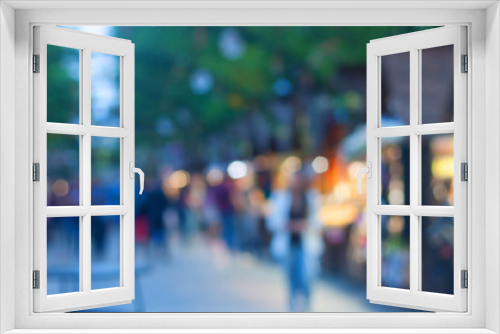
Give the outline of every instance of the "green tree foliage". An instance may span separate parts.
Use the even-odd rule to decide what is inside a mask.
[[[130,40],[135,44],[136,56],[135,72],[136,76],[135,92],[136,110],[136,140],[138,149],[162,151],[167,143],[179,143],[185,151],[203,155],[210,151],[205,147],[207,138],[240,120],[254,110],[259,110],[271,125],[277,122],[269,112],[269,106],[276,101],[293,101],[294,95],[306,90],[311,94],[327,94],[341,107],[349,109],[349,101],[357,102],[350,97],[339,96],[334,81],[336,72],[343,67],[365,67],[366,57],[366,45],[370,40],[419,30],[425,27],[240,27],[230,28],[237,32],[245,47],[241,55],[230,60],[221,53],[221,36],[229,27],[114,27],[113,36]],[[209,89],[202,93],[193,91],[190,83],[195,72],[201,70],[210,75],[211,84]],[[275,84],[281,78],[291,83],[291,93],[281,97],[276,93]],[[49,75],[50,79],[61,84],[65,81],[64,69],[60,69]],[[60,104],[56,111],[62,114],[68,111],[66,98],[58,96],[56,103]],[[50,58],[49,62],[62,63],[64,55],[59,53]],[[242,146],[241,142],[229,140],[225,145]],[[164,160],[169,158],[165,152]]]

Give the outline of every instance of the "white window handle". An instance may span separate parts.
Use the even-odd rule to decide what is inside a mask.
[[[129,175],[131,179],[134,179],[134,173],[138,173],[140,177],[140,190],[139,194],[142,194],[144,187],[144,173],[140,168],[136,168],[134,167],[134,163],[131,161],[129,164]]]
[[[366,172],[367,174],[367,178],[370,179],[371,179],[372,174],[371,171],[371,162],[367,162],[367,167],[360,169],[357,174],[357,186],[359,194],[362,194],[361,187],[361,178],[362,174]]]

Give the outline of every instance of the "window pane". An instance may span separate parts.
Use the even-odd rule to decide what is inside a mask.
[[[91,52],[91,125],[120,127],[120,56],[104,54],[96,52]]]
[[[422,205],[453,206],[453,195],[454,158],[454,151],[453,134],[446,134],[442,135],[422,135]]]
[[[100,289],[120,286],[120,216],[92,216],[91,221],[91,289]]]
[[[421,52],[421,61],[422,71],[421,78],[422,82],[421,86],[422,124],[430,123],[452,122],[454,118],[453,106],[454,100],[454,75],[453,71],[454,65],[454,59],[453,54],[454,50],[453,45],[449,45],[435,48],[423,49]]]
[[[91,142],[91,173],[92,177],[91,202],[92,205],[120,205],[120,138],[92,137]]]
[[[381,58],[381,126],[384,127],[404,125],[409,125],[410,95],[410,52],[396,54],[383,56]]]
[[[47,45],[47,122],[70,123],[79,124],[79,87],[80,65],[80,50],[52,45]]]
[[[392,137],[388,138],[381,138],[381,184],[382,188],[381,199],[381,204],[398,205],[409,205],[409,193],[410,183],[409,179],[410,167],[410,141],[409,137]]]
[[[47,206],[58,206],[79,205],[79,136],[71,135],[47,134]]]
[[[72,292],[79,292],[79,227],[80,221],[79,217],[57,217],[57,218],[47,218],[47,295]]]
[[[454,221],[452,217],[422,217],[422,291],[450,294],[454,293],[453,281],[454,277]]]
[[[385,287],[399,288],[404,289],[409,289],[410,255],[410,229],[408,216],[381,216],[381,238],[382,244],[381,281],[381,285]]]

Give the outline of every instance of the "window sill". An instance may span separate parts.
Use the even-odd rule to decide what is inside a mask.
[[[287,333],[294,334],[370,334],[380,333],[389,334],[447,334],[479,334],[496,333],[486,329],[477,329],[385,329],[153,329],[147,330],[131,329],[127,330],[119,329],[74,329],[70,330],[66,329],[18,329],[9,331],[4,334],[85,334],[89,333],[102,334],[180,334],[231,334],[235,333],[254,334],[283,334]]]

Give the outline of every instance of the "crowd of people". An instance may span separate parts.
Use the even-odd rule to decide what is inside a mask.
[[[312,186],[313,176],[302,170],[293,171],[286,175],[283,186],[277,189],[272,186],[273,179],[269,170],[259,170],[256,174],[248,173],[235,179],[218,169],[211,169],[204,177],[202,173],[182,174],[185,178],[179,185],[175,172],[156,182],[148,182],[144,197],[137,199],[136,240],[137,248],[146,251],[152,251],[164,261],[168,261],[169,253],[169,234],[176,232],[182,236],[182,240],[188,244],[194,235],[202,234],[207,242],[220,243],[232,254],[248,253],[264,261],[273,261],[282,266],[289,285],[291,310],[308,310],[311,285],[320,270],[323,247],[323,225],[318,217],[321,200],[319,192]],[[251,163],[246,162],[248,171],[252,169]]]
[[[170,37],[168,44],[159,44],[146,27],[107,27],[103,30],[113,36],[133,40],[136,44],[137,66],[143,66],[136,76],[136,110],[144,110],[136,120],[136,164],[147,172],[143,196],[136,196],[135,224],[136,260],[166,264],[174,255],[171,240],[179,235],[186,250],[195,239],[224,248],[230,256],[244,254],[280,266],[288,283],[290,311],[308,311],[315,279],[320,273],[342,277],[357,282],[360,290],[366,289],[366,242],[365,195],[356,194],[356,172],[365,165],[366,141],[365,97],[366,77],[364,56],[353,63],[339,63],[337,70],[319,64],[352,57],[353,46],[359,47],[359,55],[366,54],[366,41],[339,43],[343,39],[324,27],[253,28],[204,27],[188,28],[155,27],[155,34]],[[453,220],[428,219],[423,224],[423,287],[450,294],[449,281],[453,278]],[[79,205],[78,140],[69,145],[66,137],[57,142],[48,134],[48,206]],[[409,223],[403,217],[382,217],[382,285],[398,288],[409,288]],[[392,205],[409,205],[409,144],[403,140],[392,138],[381,142],[381,203]],[[92,205],[117,205],[120,197],[120,145],[107,146],[94,140],[92,148]],[[440,166],[446,167],[453,158],[452,141],[441,139],[440,152],[431,150],[436,137],[423,142],[422,194],[431,201],[424,205],[450,205],[453,191],[450,176],[445,171],[438,176],[432,166],[434,159],[442,158]],[[381,120],[392,126],[403,126],[406,99],[400,90],[406,79],[400,76],[400,64],[392,61],[382,67],[392,80],[384,83],[384,102]],[[104,261],[108,258],[106,244],[114,223],[103,217],[99,226],[92,229],[93,254]],[[58,224],[55,219],[48,219],[48,247],[52,249],[68,234],[71,240],[77,240],[78,224]],[[71,251],[51,252],[48,261],[49,271],[69,256],[78,258],[78,247],[72,246]],[[64,74],[70,59],[60,50],[47,59],[62,69],[58,74]],[[271,33],[295,37],[294,46],[301,40],[305,47],[298,48],[280,44]],[[246,70],[245,80],[236,80],[232,74],[244,69],[245,64],[255,66]],[[397,27],[379,28],[380,38],[397,32]],[[454,113],[444,101],[435,115]],[[116,77],[107,84],[114,93],[119,92]],[[247,53],[246,63],[235,62],[249,50],[261,50]],[[95,94],[105,106],[112,98]],[[59,99],[56,111],[68,110]],[[187,60],[184,54],[203,55]],[[248,78],[255,74],[254,84],[248,84]],[[59,79],[63,85],[68,79],[62,75]],[[338,31],[355,32],[345,27]],[[207,47],[216,40],[217,47]],[[344,47],[344,57],[338,56]],[[309,43],[312,37],[317,43]]]

